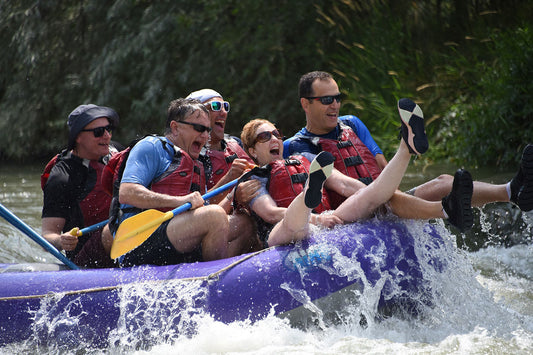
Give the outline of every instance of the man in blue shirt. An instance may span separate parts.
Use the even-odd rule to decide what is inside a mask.
[[[305,74],[300,78],[299,91],[300,103],[306,115],[306,126],[295,135],[284,142],[284,157],[297,153],[305,155],[310,159],[324,148],[322,142],[338,139],[348,126],[372,155],[374,159],[362,160],[363,164],[368,165],[369,169],[377,167],[381,170],[388,163],[382,152],[361,120],[351,115],[339,117],[340,103],[340,93],[337,83],[329,73],[317,71]],[[472,206],[481,206],[487,203],[500,201],[505,202],[512,201],[525,211],[533,210],[533,145],[528,145],[524,151],[519,172],[508,184],[496,185],[475,181],[472,202]],[[444,174],[437,178],[413,189],[409,193],[424,200],[433,201],[442,200],[444,210],[449,217],[451,223],[462,229],[468,229],[467,225],[457,225],[455,215],[460,211],[452,207],[454,177]],[[400,204],[399,209],[408,207]]]
[[[129,153],[120,183],[119,197],[123,213],[120,222],[146,209],[171,210],[188,202],[193,207],[188,211],[177,215],[165,222],[144,242],[119,259],[121,266],[148,264],[160,265],[213,260],[235,255],[240,245],[236,239],[249,236],[245,230],[230,229],[232,225],[223,207],[215,204],[206,205],[201,195],[207,191],[203,166],[198,160],[201,151],[208,140],[211,129],[209,115],[206,107],[197,100],[189,99],[178,99],[170,102],[164,137],[149,136],[136,143]]]

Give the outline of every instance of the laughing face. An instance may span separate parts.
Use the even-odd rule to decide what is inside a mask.
[[[182,121],[188,122],[184,123],[176,121],[171,121],[171,131],[173,138],[172,140],[174,144],[188,153],[191,158],[198,159],[201,150],[209,140],[209,133],[207,129],[210,127],[210,121],[208,115],[204,112],[200,110],[196,110]]]
[[[319,135],[328,133],[336,127],[341,103],[334,100],[331,104],[327,105],[322,104],[319,100],[312,100],[301,98],[300,101],[303,108],[306,114],[307,123],[306,127],[309,132]],[[335,80],[331,79],[323,80],[317,79],[312,83],[313,97],[331,96],[335,96],[340,94],[339,88]]]
[[[272,134],[273,131],[276,131],[276,127],[270,123],[264,123],[257,128],[255,133],[255,137],[258,137],[261,133],[266,132],[271,132],[270,137],[267,136],[268,140],[264,141],[264,139],[256,140],[253,147],[249,149],[250,153],[254,158],[258,164],[258,165],[262,166],[276,160],[282,159],[283,153],[283,143],[281,138],[277,138],[275,134]]]
[[[222,108],[218,111],[213,111],[208,104],[209,116],[211,123],[212,132],[211,133],[210,143],[212,147],[218,148],[221,141],[224,137],[225,126],[228,114],[228,113],[224,108],[223,102],[224,102],[223,98],[219,97],[215,97],[208,100],[203,104],[206,104],[212,102],[220,102]]]
[[[109,121],[105,116],[94,120],[84,127],[84,131],[80,132],[76,139],[76,146],[74,150],[75,154],[82,158],[92,160],[97,160],[101,157],[109,154],[109,146],[112,135],[110,131],[104,130],[103,135],[96,137],[93,131],[88,131],[100,127],[105,127],[109,125]]]

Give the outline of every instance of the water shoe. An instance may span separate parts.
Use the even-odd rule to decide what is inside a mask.
[[[317,207],[321,203],[322,197],[322,188],[325,181],[331,174],[333,170],[333,163],[335,159],[331,153],[322,150],[312,161],[309,170],[308,188],[305,193],[305,204],[308,208],[313,209]]]
[[[473,192],[473,183],[472,178],[469,172],[460,168],[455,174],[452,189],[452,190],[447,196],[442,199],[442,204],[445,211],[448,216],[448,221],[462,232],[471,228],[473,224],[473,213],[471,205],[471,201]]]
[[[398,109],[401,120],[401,136],[409,148],[410,153],[418,155],[425,153],[429,147],[424,125],[423,113],[420,107],[410,99],[406,98],[403,98],[398,101]]]

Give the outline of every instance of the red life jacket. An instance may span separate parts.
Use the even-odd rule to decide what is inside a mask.
[[[130,146],[114,155],[110,158],[108,162],[104,168],[102,175],[102,186],[105,192],[111,196],[115,195],[114,194],[114,188],[115,182],[119,181],[122,175],[126,160],[133,145]]]
[[[206,185],[205,174],[203,166],[198,160],[193,160],[186,152],[173,145],[174,153],[173,160],[167,170],[160,176],[152,182],[151,191],[174,196],[182,196],[198,190],[202,194],[206,192]],[[161,209],[161,211],[165,212],[171,209]]]
[[[338,170],[346,175],[359,180],[368,185],[380,175],[381,171],[374,156],[371,152],[350,127],[344,124],[340,123],[340,135],[336,140],[332,139],[318,138],[315,144],[319,146],[321,150],[330,152],[335,158],[334,167]],[[336,209],[346,198],[332,191],[327,191],[330,197],[331,206]]]
[[[269,165],[271,169],[267,188],[270,195],[279,207],[288,207],[297,195],[302,192],[309,174],[310,163],[305,157],[298,155],[292,155],[288,159],[272,161]],[[312,211],[319,213],[331,209],[327,194],[323,193],[321,204]]]
[[[84,224],[87,226],[95,224],[107,219],[109,215],[109,208],[111,201],[111,196],[106,193],[102,185],[102,177],[103,171],[106,165],[97,161],[90,161],[89,166],[96,171],[96,182],[93,188],[79,204],[84,220]],[[44,190],[52,169],[60,159],[69,159],[71,152],[66,153],[66,152],[55,156],[47,163],[41,176],[41,188]]]
[[[230,138],[225,140],[226,145],[224,151],[207,150],[207,156],[209,157],[211,164],[209,176],[207,183],[207,188],[211,189],[229,170],[233,161],[238,158],[244,159],[248,160],[251,164],[254,164],[253,160],[249,157],[235,139]]]
[[[42,174],[41,175],[41,188],[43,191],[50,174],[50,173],[53,167],[56,164],[60,154],[57,154],[48,162],[44,169]]]
[[[206,190],[206,182],[204,169],[202,164],[198,161],[191,158],[186,152],[162,139],[158,138],[165,147],[165,149],[173,149],[173,160],[165,172],[151,183],[150,189],[155,192],[176,196],[182,196],[194,191],[198,191],[203,194]],[[112,156],[103,172],[102,181],[104,190],[114,196],[118,197],[118,190],[127,159],[132,148],[140,140],[136,140],[127,148]],[[160,209],[165,212],[171,209]]]

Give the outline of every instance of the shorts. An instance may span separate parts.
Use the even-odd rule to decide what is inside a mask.
[[[145,242],[131,251],[124,255],[124,256],[120,262],[121,267],[131,267],[131,266],[148,264],[155,265],[170,265],[184,263],[190,263],[199,261],[203,261],[200,244],[194,251],[187,253],[182,253],[176,250],[169,240],[166,232],[169,221],[166,221],[159,226],[150,236]]]

